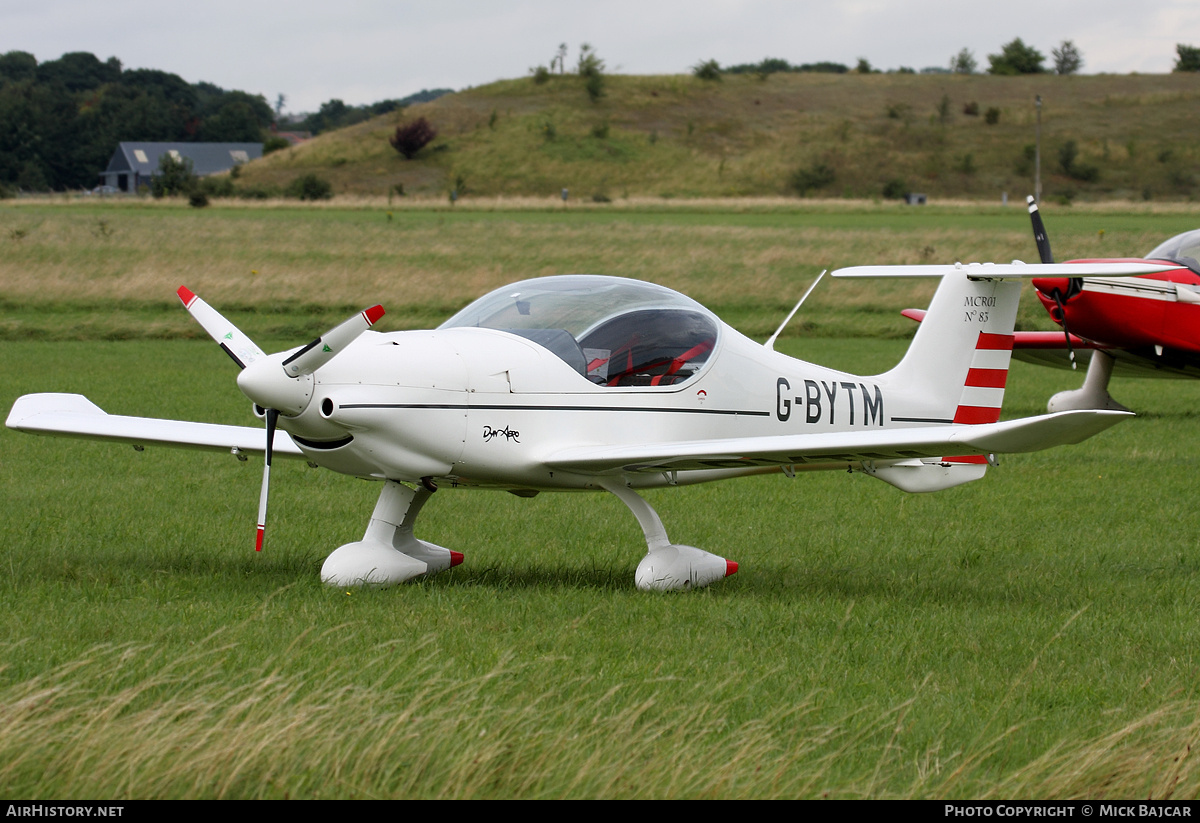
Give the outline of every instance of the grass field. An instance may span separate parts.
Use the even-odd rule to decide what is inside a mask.
[[[648,493],[674,538],[739,560],[738,575],[690,595],[646,595],[631,580],[645,546],[634,518],[611,496],[439,492],[422,514],[420,537],[466,552],[466,564],[430,580],[380,592],[323,588],[316,573],[329,549],[360,536],[378,491],[375,485],[280,462],[272,486],[272,532],[261,556],[251,550],[260,467],[226,457],[0,433],[0,570],[0,790],[8,797],[107,798],[170,797],[1197,797],[1200,645],[1200,510],[1191,504],[1200,386],[1180,381],[1125,381],[1112,392],[1140,416],[1078,446],[1006,458],[980,482],[934,495],[910,496],[860,475],[771,476]],[[764,337],[822,266],[912,259],[932,245],[954,258],[1032,256],[1022,210],[794,212],[397,212],[389,222],[383,208],[236,210],[25,205],[0,211],[0,317],[4,330],[0,406],[30,391],[82,391],[110,412],[247,424],[251,419],[227,358],[191,329],[172,292],[185,281],[271,350],[296,343],[357,307],[381,300],[401,325],[434,316],[505,280],[562,270],[642,276],[684,289]],[[906,346],[891,315],[917,294],[849,291],[825,283],[779,348],[814,361],[871,374],[892,365]],[[1081,211],[1045,215],[1059,257],[1144,251],[1167,235],[1195,226],[1195,214]],[[1038,414],[1052,392],[1079,384],[1080,376],[1014,364],[1004,417]]]

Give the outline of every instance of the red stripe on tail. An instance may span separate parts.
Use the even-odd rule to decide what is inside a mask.
[[[999,420],[1001,409],[997,407],[985,407],[960,405],[957,409],[953,422],[957,424],[979,424],[994,423]]]
[[[971,368],[968,372],[965,385],[969,387],[988,388],[1005,388],[1008,371],[1000,369],[987,369]]]
[[[1013,347],[1014,336],[1011,334],[997,334],[980,332],[976,347],[976,350],[1004,350],[1011,351]]]

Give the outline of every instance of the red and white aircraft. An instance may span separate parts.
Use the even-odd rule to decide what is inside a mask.
[[[17,399],[6,422],[13,429],[39,434],[265,454],[257,542],[261,548],[272,457],[302,458],[312,465],[381,483],[381,494],[362,540],[338,547],[325,561],[321,578],[332,585],[389,584],[444,570],[462,561],[462,555],[414,537],[415,518],[436,489],[498,489],[529,497],[542,491],[605,490],[625,502],[643,529],[648,551],[634,575],[639,588],[663,590],[705,586],[736,571],[736,564],[701,549],[672,543],[660,518],[635,489],[690,484],[758,473],[834,469],[860,471],[911,492],[935,491],[980,478],[996,453],[1031,451],[1082,440],[1131,415],[1112,411],[1069,411],[999,423],[1022,277],[1111,276],[1157,271],[1163,266],[1107,264],[1061,266],[956,264],[952,266],[865,267],[834,272],[839,276],[942,276],[927,315],[901,363],[884,375],[856,376],[793,359],[748,339],[686,296],[649,282],[578,274],[529,280],[501,288],[475,301],[433,331],[368,332],[384,309],[366,309],[305,347],[270,355],[186,287],[178,293],[189,311],[241,369],[237,382],[267,429],[256,428],[109,415],[79,394],[33,394]]]
[[[1081,361],[1090,361],[1082,388],[1058,393],[1049,400],[1048,410],[1093,409],[1126,410],[1107,391],[1112,374],[1131,377],[1200,378],[1200,229],[1174,236],[1140,258],[1069,261],[1068,265],[1090,266],[1096,263],[1166,263],[1162,271],[1134,276],[1063,276],[1032,279],[1036,292],[1052,319],[1065,330],[1061,332],[1017,332],[1014,337],[1014,358],[1044,365],[1074,368],[1077,350]],[[1031,196],[1027,201],[1041,263],[1054,263],[1049,241],[1036,204]],[[905,315],[919,319],[920,311],[906,310]]]

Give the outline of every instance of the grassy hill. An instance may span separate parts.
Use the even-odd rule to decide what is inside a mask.
[[[532,77],[497,82],[379,117],[271,155],[243,169],[245,184],[277,186],[310,172],[329,179],[338,194],[385,195],[401,185],[405,194],[445,197],[456,185],[463,196],[556,196],[566,187],[574,198],[759,196],[803,193],[811,197],[882,197],[884,192],[921,191],[933,197],[999,200],[1003,191],[1020,198],[1033,189],[1036,96],[1042,96],[1042,176],[1044,199],[1191,199],[1200,191],[1195,134],[1200,103],[1200,74],[1064,76],[776,74],[763,79],[750,75],[727,75],[717,82],[686,76],[608,76],[603,98],[591,102],[579,76],[557,76],[539,84]],[[398,123],[425,116],[440,133],[413,161],[403,159],[387,142]]]

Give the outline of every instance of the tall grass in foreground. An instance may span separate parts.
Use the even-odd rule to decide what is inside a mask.
[[[1200,740],[1200,704],[1191,699],[1166,705],[1143,718],[1081,740],[1065,740],[1027,765],[1001,764],[1005,730],[987,731],[970,750],[907,749],[905,715],[920,693],[898,707],[870,708],[831,724],[814,719],[821,694],[773,710],[760,719],[730,726],[721,705],[685,683],[620,684],[599,692],[549,660],[541,664],[544,690],[531,694],[517,664],[503,662],[482,676],[462,677],[429,654],[429,645],[379,649],[378,674],[367,684],[336,668],[283,675],[287,661],[269,658],[231,683],[221,676],[220,658],[230,649],[216,635],[179,658],[137,646],[101,646],[60,668],[0,690],[0,785],[7,796],[73,798],[686,798],[893,797],[1186,798],[1200,795],[1200,767],[1190,753]],[[839,765],[850,755],[876,763],[849,776]],[[908,786],[898,794],[886,786]]]

